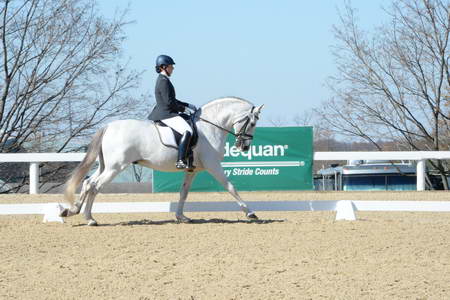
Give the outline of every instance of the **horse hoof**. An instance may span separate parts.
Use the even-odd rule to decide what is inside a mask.
[[[60,212],[59,216],[62,217],[68,217],[69,209],[65,208],[64,210]]]
[[[98,223],[94,220],[90,220],[87,225],[90,226],[98,226]]]
[[[189,218],[184,216],[177,216],[176,218],[178,223],[191,223],[192,221],[193,220]]]
[[[251,220],[258,220],[258,218],[254,212],[249,213],[247,214],[247,218]]]

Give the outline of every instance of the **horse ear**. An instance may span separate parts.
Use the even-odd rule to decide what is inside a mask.
[[[264,106],[264,104],[259,106],[256,108],[256,113],[259,114]]]

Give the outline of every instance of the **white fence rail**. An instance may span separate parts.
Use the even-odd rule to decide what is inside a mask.
[[[314,161],[339,160],[408,160],[417,161],[417,191],[425,190],[425,170],[426,160],[433,159],[441,160],[444,159],[450,159],[450,151],[417,151],[413,152],[405,151],[394,151],[390,152],[314,152]],[[81,161],[84,157],[86,153],[0,153],[0,162],[25,162],[30,163],[30,194],[39,194],[39,164],[43,162],[74,162]]]

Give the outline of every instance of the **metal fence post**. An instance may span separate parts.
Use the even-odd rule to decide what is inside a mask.
[[[418,160],[416,169],[417,183],[416,182],[417,187],[417,191],[424,191],[425,189],[425,172],[426,160],[422,159],[420,160]]]
[[[29,193],[32,194],[38,194],[39,192],[39,162],[32,162],[30,163],[29,178]]]

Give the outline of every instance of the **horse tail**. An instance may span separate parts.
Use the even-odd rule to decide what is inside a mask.
[[[88,172],[98,156],[99,156],[100,160],[100,165],[104,166],[102,147],[102,142],[103,138],[106,128],[104,127],[96,132],[88,148],[87,152],[85,156],[81,162],[77,167],[72,174],[71,178],[67,181],[64,196],[65,200],[73,206],[75,190],[84,178]]]

